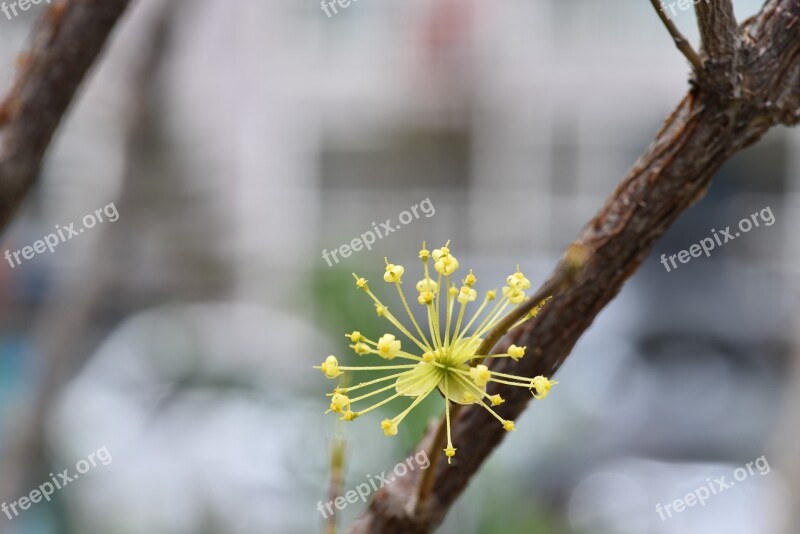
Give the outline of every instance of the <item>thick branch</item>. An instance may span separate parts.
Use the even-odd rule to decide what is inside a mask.
[[[727,60],[733,58],[736,51],[739,32],[731,0],[704,0],[695,3],[695,7],[703,49],[709,58],[716,60]]]
[[[717,92],[720,96],[727,94],[733,98],[739,98],[741,94],[739,83],[737,64],[738,60],[740,33],[735,18],[731,0],[705,0],[695,4],[695,6],[704,56],[704,71],[700,82],[705,88]]]
[[[43,157],[57,128],[87,72],[99,54],[116,22],[130,0],[58,0],[52,4],[38,21],[34,30],[30,52],[21,56],[18,77],[11,91],[0,106],[0,232],[6,227],[36,180]]]
[[[759,15],[744,25],[749,39],[736,41],[742,59],[735,73],[743,88],[741,99],[702,85],[685,96],[647,150],[571,247],[586,252],[585,262],[577,266],[570,254],[560,263],[546,285],[560,280],[553,298],[535,320],[512,331],[496,350],[504,351],[510,343],[529,346],[525,357],[519,363],[499,358],[495,370],[528,376],[553,376],[582,334],[649,254],[653,246],[679,216],[704,194],[715,172],[736,152],[760,139],[775,123],[795,123],[800,115],[800,68],[797,60],[800,55],[800,3],[795,0],[770,0]],[[400,484],[388,486],[376,494],[368,509],[350,531],[356,533],[425,533],[436,527],[479,468],[506,434],[487,411],[469,406],[453,423],[453,441],[460,445],[452,466],[438,463],[427,504],[409,508],[418,475],[416,471]],[[526,390],[501,385],[489,390],[489,394],[499,393],[507,401],[497,409],[501,417],[514,420],[532,399]],[[712,50],[724,50],[727,37],[711,42]],[[433,430],[423,439],[423,444],[431,443]]]

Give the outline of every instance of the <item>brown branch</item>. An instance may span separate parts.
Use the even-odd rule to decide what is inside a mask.
[[[723,60],[732,58],[736,52],[739,33],[731,0],[703,0],[694,4],[704,51],[711,59]]]
[[[705,193],[715,172],[734,154],[760,139],[774,124],[796,124],[800,115],[800,26],[800,3],[796,0],[769,0],[760,14],[744,25],[748,38],[737,41],[735,54],[742,58],[734,73],[741,81],[742,97],[734,99],[701,85],[687,94],[656,136],[654,141],[572,245],[585,253],[585,261],[576,261],[571,252],[561,261],[548,281],[566,280],[567,284],[557,284],[552,299],[535,320],[513,330],[495,350],[504,351],[510,343],[528,346],[527,356],[518,363],[505,359],[498,360],[495,370],[528,376],[551,376],[559,369],[577,341],[603,307],[612,300],[673,222]],[[413,479],[380,490],[363,516],[351,528],[352,533],[411,534],[429,532],[438,525],[480,466],[507,434],[486,411],[466,406],[452,423],[453,439],[460,449],[451,466],[441,462],[436,466],[427,503],[411,509],[407,504],[416,490]],[[497,409],[502,418],[515,419],[532,399],[529,393],[520,388],[497,385],[487,393],[499,393],[507,401]],[[431,442],[435,428],[422,441]],[[411,475],[419,481],[419,473]]]
[[[30,51],[20,56],[18,77],[11,90],[0,106],[0,231],[5,229],[36,180],[41,167],[42,160],[55,131],[67,110],[87,72],[99,54],[116,22],[130,0],[56,0],[38,20],[34,29]]]
[[[47,463],[46,422],[55,401],[65,385],[83,365],[96,345],[87,334],[90,325],[100,317],[107,323],[110,319],[106,307],[109,292],[113,292],[120,271],[110,268],[120,229],[115,225],[99,225],[92,234],[96,241],[96,252],[80,270],[80,275],[56,286],[46,306],[37,316],[32,327],[32,342],[42,364],[42,371],[32,389],[31,395],[12,430],[8,445],[0,456],[0,502],[15,499],[29,489]],[[117,81],[121,76],[129,89],[121,102],[131,112],[124,115],[127,120],[122,126],[124,162],[119,196],[114,201],[122,214],[136,213],[134,179],[142,174],[142,151],[146,144],[142,141],[153,137],[149,127],[153,112],[148,105],[152,90],[153,75],[159,69],[171,31],[172,3],[166,1],[150,31],[144,33],[134,45],[138,54],[121,63],[124,68],[117,73]]]
[[[659,0],[650,0],[660,19],[672,37],[676,46],[688,60],[696,73],[700,73],[702,69],[702,61],[689,42],[680,32],[661,7]]]
[[[735,17],[731,0],[705,0],[695,4],[695,8],[702,45],[702,51],[706,57],[704,64],[705,72],[700,83],[721,95],[726,94],[733,98],[741,97],[737,66],[740,36],[740,32]]]

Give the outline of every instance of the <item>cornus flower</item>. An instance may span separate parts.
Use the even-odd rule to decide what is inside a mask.
[[[435,389],[445,397],[445,417],[447,432],[447,445],[444,450],[449,462],[456,452],[451,439],[450,418],[450,404],[479,404],[494,416],[507,431],[515,430],[514,422],[501,417],[491,408],[505,402],[501,395],[490,395],[485,391],[490,382],[526,388],[538,399],[544,399],[555,382],[543,376],[531,378],[491,371],[483,359],[509,357],[516,361],[524,356],[526,347],[510,346],[505,354],[477,354],[483,339],[508,313],[525,300],[525,290],[531,287],[530,281],[518,270],[508,276],[499,299],[495,290],[487,291],[474,314],[467,320],[466,311],[468,304],[476,301],[478,294],[473,287],[477,280],[471,270],[457,287],[450,279],[460,266],[447,245],[429,252],[424,243],[418,257],[422,260],[424,276],[414,286],[418,295],[417,303],[427,309],[427,325],[417,323],[402,287],[405,268],[386,261],[385,282],[395,285],[405,312],[410,320],[411,328],[407,328],[372,292],[366,280],[354,274],[357,287],[365,292],[374,302],[378,315],[389,321],[414,347],[409,350],[402,349],[404,342],[387,332],[375,342],[357,331],[346,335],[352,343],[351,348],[359,355],[373,354],[385,360],[402,360],[410,363],[372,366],[340,366],[336,357],[331,355],[317,368],[331,380],[346,372],[373,371],[389,371],[386,376],[347,387],[337,386],[331,394],[330,411],[341,414],[343,420],[349,421],[374,410],[399,397],[408,397],[414,400],[395,417],[381,421],[381,428],[387,436],[398,434],[398,424]],[[518,325],[536,315],[546,301],[542,302],[513,325]],[[384,398],[359,410],[351,408],[377,396]],[[430,264],[432,259],[436,280],[431,277]]]

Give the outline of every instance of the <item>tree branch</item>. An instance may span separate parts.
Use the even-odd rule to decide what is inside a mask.
[[[740,34],[735,18],[731,0],[707,0],[694,4],[697,17],[702,44],[702,51],[706,57],[704,64],[705,70],[701,83],[721,94],[727,93],[734,98],[738,98],[741,94],[737,69]]]
[[[56,0],[39,19],[35,25],[30,51],[20,57],[18,78],[0,107],[0,232],[7,226],[36,180],[45,153],[56,130],[87,72],[99,54],[116,22],[128,4],[130,0]]]
[[[731,0],[704,0],[695,3],[695,7],[703,49],[709,58],[720,60],[731,59],[736,52],[739,32],[735,17]]]
[[[683,54],[691,64],[695,73],[700,73],[702,70],[702,61],[689,42],[680,32],[661,7],[659,0],[650,0],[660,19],[672,37],[676,46]]]
[[[545,285],[559,279],[553,298],[534,321],[528,321],[510,333],[495,350],[504,352],[511,343],[530,347],[520,363],[498,358],[494,370],[529,376],[551,376],[559,369],[577,341],[603,307],[612,300],[673,222],[705,193],[715,172],[735,153],[758,140],[777,123],[796,124],[800,115],[800,3],[796,0],[769,0],[760,14],[743,25],[748,38],[736,40],[736,52],[742,59],[734,72],[743,87],[740,99],[701,84],[687,94],[656,136],[654,141],[626,176],[597,215],[589,222],[570,249],[586,252],[581,262],[568,252]],[[436,466],[427,504],[411,507],[419,470],[378,492],[365,513],[352,527],[352,533],[410,534],[427,532],[439,525],[452,504],[506,433],[486,411],[468,405],[452,423],[453,440],[459,442],[459,452],[451,466],[441,462]],[[521,388],[492,384],[489,394],[499,393],[507,401],[496,410],[503,418],[514,420],[525,409],[532,396]],[[712,52],[724,51],[728,37],[714,38],[706,36]],[[724,11],[711,9],[707,17],[724,16]],[[435,427],[422,441],[430,444]]]

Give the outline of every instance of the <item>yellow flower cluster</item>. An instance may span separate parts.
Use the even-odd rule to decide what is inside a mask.
[[[497,291],[487,291],[482,302],[471,318],[465,321],[465,312],[468,304],[477,300],[477,292],[473,287],[477,280],[471,270],[464,278],[460,287],[451,284],[450,277],[459,269],[459,262],[449,249],[448,244],[429,252],[424,245],[418,256],[423,262],[424,277],[416,283],[417,302],[427,308],[427,329],[423,329],[414,316],[401,286],[405,268],[386,261],[384,281],[395,285],[414,332],[405,327],[371,291],[366,280],[354,274],[357,287],[365,292],[374,302],[378,315],[385,318],[420,351],[418,355],[403,350],[401,341],[388,332],[373,342],[358,331],[347,334],[357,355],[374,354],[385,360],[401,359],[413,363],[394,365],[342,367],[332,354],[317,368],[328,378],[336,378],[344,372],[373,371],[394,371],[386,376],[347,387],[337,387],[331,394],[330,410],[348,421],[374,410],[399,397],[409,397],[413,399],[407,408],[395,417],[381,421],[381,428],[387,436],[398,434],[398,424],[434,390],[438,389],[445,398],[445,415],[447,430],[447,447],[443,450],[449,461],[455,454],[450,432],[450,403],[465,404],[479,404],[499,420],[505,430],[515,431],[514,422],[503,418],[491,408],[505,402],[500,395],[489,395],[485,389],[490,382],[529,388],[536,399],[544,399],[555,382],[541,375],[531,378],[491,371],[487,365],[472,362],[492,358],[509,357],[516,361],[524,356],[526,347],[510,346],[505,354],[476,354],[484,336],[505,317],[508,312],[526,299],[525,290],[531,287],[530,282],[519,270],[507,277],[501,298],[485,313],[487,306],[497,298]],[[354,412],[350,406],[385,392],[388,396],[369,406]],[[515,325],[535,316],[546,301],[542,302]],[[429,267],[432,258],[437,280],[431,277]],[[361,394],[365,387],[372,390]]]

